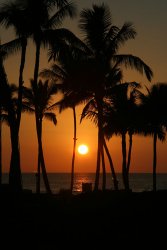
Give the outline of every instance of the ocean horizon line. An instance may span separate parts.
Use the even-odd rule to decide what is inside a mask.
[[[71,172],[47,172],[47,174],[71,174]],[[152,172],[131,172],[128,174],[152,174]],[[75,172],[77,173],[73,173],[76,174],[94,174],[97,172]],[[35,174],[38,172],[34,171],[32,172],[22,172],[22,174]],[[157,172],[157,174],[167,174],[167,172]],[[4,172],[1,174],[9,174],[9,172]],[[116,174],[122,174],[122,172],[116,172]],[[113,174],[110,172],[106,172],[106,174]],[[102,172],[99,173],[102,174]]]

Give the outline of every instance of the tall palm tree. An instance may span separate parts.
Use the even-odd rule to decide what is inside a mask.
[[[19,89],[18,99],[17,116],[17,122],[18,130],[19,130],[21,115],[22,90],[22,86],[24,81],[23,78],[24,68],[25,64],[26,52],[27,44],[27,40],[30,35],[29,25],[29,21],[27,18],[23,9],[20,1],[16,0],[15,1],[2,4],[0,10],[0,24],[4,26],[7,29],[11,27],[13,27],[16,35],[17,37],[16,39],[10,42],[3,45],[3,49],[9,54],[13,52],[16,52],[20,47],[21,49],[21,57],[19,73],[19,79],[18,83]]]
[[[16,129],[15,130],[16,135],[14,136],[19,138],[19,131],[21,118],[22,104],[22,88],[24,80],[23,79],[23,75],[25,63],[26,53],[27,43],[27,39],[30,34],[28,27],[29,24],[26,16],[19,1],[16,0],[16,1],[4,3],[1,5],[0,12],[0,24],[4,26],[7,29],[11,27],[13,27],[17,38],[12,41],[2,45],[0,49],[6,52],[6,56],[16,52],[20,49],[21,49],[21,57],[19,73],[18,86],[19,86],[18,91],[18,98],[15,125]],[[18,165],[17,169],[21,169],[19,160],[18,163],[14,162],[14,165],[11,165],[10,172],[10,179],[12,178],[13,179],[12,175],[16,170],[16,165]],[[19,147],[19,145],[15,145],[15,147]],[[19,139],[17,139],[18,144],[19,143]]]
[[[40,54],[41,46],[44,45],[45,47],[51,42],[59,45],[59,41],[67,38],[68,37],[73,37],[69,31],[65,29],[58,28],[62,22],[64,18],[68,16],[72,17],[75,16],[75,12],[76,8],[75,8],[74,4],[66,0],[58,1],[60,0],[39,0],[35,1],[31,0],[23,0],[25,1],[20,1],[23,9],[26,16],[29,21],[29,29],[32,37],[35,44],[36,49],[35,62],[34,70],[33,83],[34,92],[38,92],[38,79],[40,60]],[[35,114],[37,134],[39,145],[41,144],[40,141],[40,118],[37,111]],[[44,170],[45,167],[42,150],[41,146],[39,149],[39,158],[41,162],[41,166]],[[38,108],[36,105],[35,109],[37,110]],[[49,186],[48,189],[49,192]]]
[[[156,191],[157,188],[156,181],[157,157],[157,139],[164,141],[165,139],[165,128],[167,123],[166,122],[167,113],[165,108],[167,104],[167,83],[158,83],[153,85],[150,89],[147,89],[147,94],[142,96],[142,103],[140,107],[140,119],[141,117],[139,124],[139,129],[138,127],[139,133],[146,135],[152,135],[153,137],[153,191]]]
[[[51,112],[52,108],[53,97],[57,92],[57,86],[54,84],[49,84],[47,80],[44,83],[40,80],[38,83],[37,88],[38,89],[34,88],[34,82],[35,81],[31,80],[31,87],[29,88],[25,87],[23,88],[24,100],[25,98],[24,105],[24,109],[34,112],[37,117],[38,117],[39,121],[37,129],[38,139],[38,165],[37,172],[38,176],[37,181],[38,181],[37,186],[37,191],[39,194],[40,190],[40,166],[41,168],[44,182],[46,189],[47,193],[51,193],[51,191],[49,183],[47,176],[44,158],[43,152],[42,137],[42,124],[43,118],[46,118],[51,121],[56,125],[57,123],[56,117],[55,113]]]
[[[59,108],[60,112],[65,109],[70,108],[72,109],[73,113],[74,128],[73,141],[73,147],[71,171],[71,177],[70,190],[71,194],[73,192],[74,178],[75,160],[76,151],[77,133],[77,124],[76,111],[77,99],[76,93],[70,92],[65,92],[64,95],[63,99],[57,103],[55,104],[59,106]]]
[[[130,68],[138,71],[145,74],[149,81],[152,77],[152,72],[150,68],[138,57],[129,54],[125,55],[118,54],[119,49],[124,43],[130,39],[134,39],[136,35],[136,31],[131,23],[125,23],[120,29],[112,24],[111,16],[109,8],[103,4],[101,5],[93,5],[92,9],[83,9],[80,14],[80,19],[79,24],[82,31],[85,37],[85,42],[91,52],[91,56],[88,57],[91,58],[92,69],[91,67],[91,78],[93,85],[91,83],[91,89],[95,98],[98,111],[98,149],[101,149],[102,147],[103,134],[102,130],[103,118],[103,110],[102,103],[104,98],[104,94],[106,89],[112,87],[112,82],[105,80],[110,77],[110,73],[111,71],[119,68],[123,65]],[[94,189],[97,190],[99,182],[100,160],[100,154],[99,150],[97,152],[96,176],[95,181],[95,185]],[[93,73],[95,77],[92,77]],[[88,86],[90,90],[90,86],[88,85]]]
[[[102,159],[102,163],[103,181],[103,190],[105,189],[106,177],[106,172],[105,167],[104,156],[103,147],[105,147],[104,148],[110,164],[110,166],[112,177],[114,188],[116,190],[118,190],[118,182],[115,171],[113,163],[112,158],[105,140],[104,136],[103,136],[102,140],[102,144],[103,148],[99,149],[100,155]],[[85,118],[87,118],[94,122],[96,126],[97,124],[98,126],[98,112],[96,102],[94,98],[90,100],[84,108],[81,115],[81,121]],[[108,105],[110,105],[110,103],[106,102],[108,103],[103,102],[103,106],[105,106],[105,108],[103,108],[103,112],[105,112]],[[103,129],[105,129],[106,120],[104,119]],[[105,116],[104,113],[103,116]]]
[[[111,105],[107,111],[106,121],[104,129],[105,134],[109,138],[114,134],[121,135],[122,141],[122,172],[123,182],[126,190],[129,190],[129,173],[131,157],[132,147],[132,137],[135,132],[138,118],[138,107],[137,102],[139,101],[140,91],[138,90],[139,84],[135,83],[123,83],[125,84],[120,84],[112,88],[110,95],[110,101]],[[128,159],[127,156],[127,148],[126,137],[127,133],[129,136],[129,142]]]
[[[11,93],[9,89],[9,86],[6,73],[4,68],[3,63],[4,56],[2,51],[1,50],[0,61],[0,90],[1,88],[0,95],[0,102],[3,108],[5,107],[8,113],[9,119],[10,132],[11,140],[11,146],[12,150],[11,157],[10,166],[9,179],[9,183],[12,188],[14,191],[18,191],[22,190],[22,182],[20,164],[20,155],[19,144],[19,140],[17,132],[17,126],[16,109],[15,111],[16,104],[14,107],[13,105],[11,97]]]
[[[71,194],[73,190],[74,178],[75,156],[76,152],[77,130],[76,107],[78,105],[84,102],[89,99],[89,95],[85,89],[83,91],[81,84],[79,84],[81,80],[80,73],[83,69],[82,68],[82,64],[80,65],[79,61],[83,54],[82,48],[83,50],[84,46],[81,41],[79,47],[79,40],[78,43],[78,48],[73,49],[65,43],[61,48],[56,56],[54,49],[50,54],[51,58],[55,57],[57,61],[58,59],[59,64],[54,63],[49,69],[45,69],[41,71],[40,76],[46,78],[50,79],[52,82],[56,82],[58,88],[63,94],[63,98],[52,106],[59,106],[59,110],[60,112],[68,108],[71,108],[73,112],[74,128],[74,132],[73,141],[74,139],[73,148],[72,158],[71,175],[71,179],[70,188]],[[77,73],[75,72],[77,67]],[[61,50],[63,46],[63,51]],[[77,51],[79,53],[76,53],[76,49]],[[75,53],[73,53],[74,51],[75,49]]]

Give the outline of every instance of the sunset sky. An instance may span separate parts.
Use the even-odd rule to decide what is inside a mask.
[[[167,0],[106,0],[102,1],[94,0],[76,0],[79,14],[81,9],[91,7],[93,2],[97,4],[103,2],[109,5],[112,14],[113,24],[117,26],[122,26],[124,22],[129,21],[133,23],[138,35],[135,40],[127,42],[120,52],[138,56],[146,62],[152,69],[154,73],[154,77],[151,84],[146,79],[134,71],[124,71],[124,81],[136,81],[148,86],[157,82],[167,82]],[[57,114],[58,123],[56,127],[48,121],[44,121],[43,130],[43,135],[44,153],[48,172],[71,172],[71,163],[73,139],[73,121],[72,110],[69,109],[61,114]],[[77,145],[84,144],[88,145],[90,151],[85,155],[80,155],[76,152],[76,159],[75,172],[94,172],[96,167],[97,133],[97,128],[90,121],[86,120],[79,124],[80,116],[82,107],[77,107],[77,114],[78,123],[77,132]],[[33,115],[23,114],[22,118],[20,136],[21,160],[22,172],[35,172],[37,167],[37,140],[35,130],[35,120]],[[131,172],[152,172],[152,138],[147,138],[136,136],[134,139],[131,168]],[[122,157],[121,154],[121,137],[113,137],[109,143],[109,148],[112,156],[116,171],[121,172]],[[12,56],[5,61],[5,66],[8,77],[10,83],[18,83],[18,72],[20,59],[19,54],[16,56]],[[3,170],[8,172],[10,159],[10,145],[9,130],[5,123],[3,126]],[[167,143],[158,143],[157,151],[158,153],[157,172],[167,172]],[[34,59],[35,51],[33,46],[30,42],[29,46],[24,77],[25,84],[28,86],[29,80],[33,75]],[[78,26],[78,18],[71,20],[67,19],[63,26],[68,28],[78,36],[81,36]],[[14,37],[11,30],[7,31],[0,28],[1,43],[9,41]],[[41,56],[40,69],[48,67],[46,52]],[[109,170],[108,162],[106,162],[108,172]],[[0,3],[5,2],[0,0]]]

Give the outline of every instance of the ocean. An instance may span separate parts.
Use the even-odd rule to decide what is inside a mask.
[[[152,190],[152,174],[148,173],[133,173],[135,174],[130,174],[130,188],[135,192],[148,191]],[[69,173],[49,173],[48,176],[52,192],[56,194],[62,191],[67,190],[70,188],[70,184],[71,174]],[[94,186],[95,174],[93,173],[77,173],[75,174],[74,183],[74,190],[73,188],[74,194],[76,194],[82,192],[82,183],[92,183],[92,187]],[[23,173],[22,176],[23,188],[32,190],[32,192],[36,192],[36,178],[35,173]],[[157,174],[157,190],[162,190],[167,189],[167,174]],[[107,174],[106,179],[106,188],[112,191],[113,187],[112,178],[111,174]],[[122,178],[121,174],[117,174],[117,176],[119,184],[119,189],[123,189]],[[3,174],[2,180],[3,184],[8,182],[8,174]],[[41,180],[41,192],[45,192],[45,188],[42,181]],[[99,189],[101,189],[102,185],[102,175],[100,175],[100,182]],[[41,179],[42,180],[42,176]]]

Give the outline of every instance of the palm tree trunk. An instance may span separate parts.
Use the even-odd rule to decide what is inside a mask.
[[[115,171],[112,159],[107,146],[105,139],[103,139],[103,143],[106,153],[107,154],[110,165],[113,182],[114,188],[116,190],[118,190],[118,182]]]
[[[132,148],[132,142],[133,144],[132,138],[133,134],[131,133],[129,133],[129,143],[128,158],[126,171],[127,173],[127,177],[128,187],[129,185],[129,172],[131,160]]]
[[[125,189],[126,190],[128,191],[129,190],[129,186],[127,178],[127,174],[126,161],[126,133],[124,132],[122,132],[122,158],[123,156],[122,165],[122,174],[123,182]]]
[[[102,100],[98,95],[97,93],[96,95],[96,99],[98,114],[98,141],[97,156],[96,169],[95,182],[94,191],[98,191],[99,185],[100,169],[100,158],[101,152],[103,145],[103,136],[102,127],[103,113],[102,104]]]
[[[38,163],[37,170],[36,183],[36,193],[39,194],[40,194],[40,160],[39,147],[38,150]]]
[[[157,133],[155,132],[153,136],[153,191],[156,191],[156,171],[157,157],[157,152],[156,148],[157,142]]]
[[[72,162],[71,177],[71,184],[70,188],[71,194],[73,190],[74,178],[74,169],[75,161],[76,145],[76,140],[77,142],[76,133],[76,114],[75,107],[72,108],[73,110],[74,126],[74,136],[73,141],[74,139],[73,149]]]
[[[37,136],[38,142],[38,147],[41,167],[42,173],[43,178],[46,190],[49,193],[51,193],[51,191],[47,175],[46,170],[44,158],[43,152],[42,141],[42,135],[41,137],[42,131],[42,120],[40,123],[40,118],[37,111],[38,109],[37,105],[35,103],[35,107],[36,113],[35,111],[36,123]],[[34,93],[37,93],[37,86],[39,70],[40,55],[40,51],[41,43],[39,38],[37,41],[36,39],[36,56],[35,60],[34,77]]]
[[[22,90],[23,82],[23,73],[25,64],[26,52],[27,43],[27,39],[23,39],[22,42],[22,51],[21,58],[19,78],[19,82],[18,97],[17,115],[17,131],[19,135],[20,122],[21,118],[22,104],[22,96],[23,88]]]
[[[0,107],[0,186],[2,183],[2,123],[1,118],[2,110]]]
[[[100,130],[98,127],[98,141],[97,156],[96,171],[95,178],[95,182],[94,191],[98,191],[99,187],[100,170],[100,142],[101,144],[100,139]]]
[[[104,153],[103,146],[101,150],[102,165],[102,169],[103,173],[102,171],[103,175],[101,176],[103,176],[102,181],[102,190],[105,191],[106,189],[106,171],[105,162]]]
[[[45,186],[47,194],[48,193],[52,193],[51,190],[48,179],[46,171],[45,163],[44,159],[42,143],[42,118],[41,120],[37,114],[35,114],[36,118],[37,135],[38,143],[38,147],[39,153],[38,151],[40,162],[42,173],[43,179]]]
[[[20,165],[20,157],[19,142],[17,132],[16,134],[17,129],[13,128],[13,123],[11,126],[10,124],[11,142],[12,149],[11,158],[10,166],[9,177],[9,184],[13,191],[21,191],[22,189],[22,181]]]
[[[34,76],[34,80],[35,90],[37,88],[37,84],[38,80],[39,69],[40,55],[40,50],[41,44],[39,39],[37,42],[36,40],[36,56],[35,61]]]
[[[13,106],[11,100],[11,98],[8,91],[8,82],[6,73],[3,65],[3,61],[1,57],[0,60],[0,70],[1,88],[2,94],[1,98],[7,108],[9,119],[10,132],[11,142],[11,157],[9,175],[9,184],[11,187],[13,191],[21,191],[22,189],[22,181],[20,163],[20,158],[19,141],[19,137],[17,131],[17,124],[15,116],[15,111],[13,110]]]

